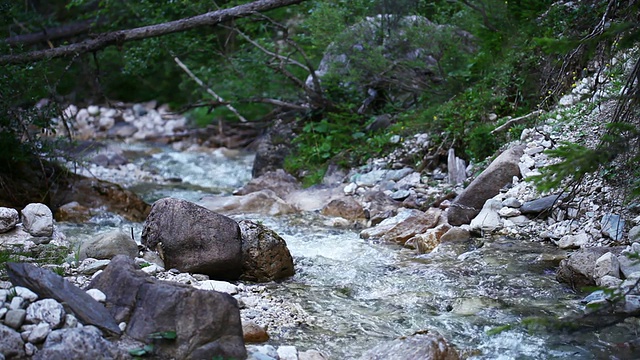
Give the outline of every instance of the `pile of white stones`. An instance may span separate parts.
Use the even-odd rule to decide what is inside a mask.
[[[0,282],[0,333],[0,346],[5,354],[24,355],[31,356],[35,354],[52,332],[58,329],[79,328],[84,327],[73,314],[66,313],[62,304],[52,299],[38,299],[38,295],[26,288],[18,286],[13,287],[9,282]],[[98,301],[104,302],[106,298],[104,294],[98,290],[93,289],[86,292]]]
[[[183,116],[171,112],[167,105],[158,106],[155,100],[144,104],[136,104],[130,107],[123,104],[117,104],[111,108],[92,105],[82,109],[70,104],[63,112],[62,118],[54,119],[57,135],[66,136],[70,134],[74,139],[85,140],[116,138],[128,140],[154,140],[162,137],[176,135],[186,130],[187,119]]]

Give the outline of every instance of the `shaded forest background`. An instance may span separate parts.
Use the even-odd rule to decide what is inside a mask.
[[[62,111],[67,105],[109,104],[115,101],[136,102],[156,100],[186,114],[199,126],[223,121],[231,123],[243,120],[228,105],[256,126],[267,127],[279,118],[296,123],[294,150],[285,162],[286,169],[311,184],[320,180],[329,163],[353,167],[394,147],[393,135],[402,137],[425,131],[433,135],[433,156],[443,149],[455,148],[457,155],[480,162],[506,142],[518,138],[522,129],[536,124],[536,116],[498,133],[491,132],[512,118],[550,109],[578,79],[596,72],[616,54],[638,46],[638,1],[462,0],[345,0],[307,1],[259,13],[252,13],[217,24],[131,42],[116,42],[97,50],[37,61],[11,61],[0,55],[0,189],[12,192],[15,184],[28,177],[45,184],[57,175],[49,160],[60,156],[58,144],[42,140],[37,134],[52,128],[52,118],[62,119]],[[99,38],[101,34],[173,21],[249,3],[245,1],[138,1],[98,0],[8,1],[0,1],[0,54],[10,56],[50,49]],[[638,65],[621,90],[621,102],[627,105],[616,119],[610,119],[614,129],[597,150],[602,156],[595,157],[584,148],[561,154],[571,170],[567,175],[582,176],[574,161],[578,157],[592,157],[583,171],[593,171],[626,150],[637,149]],[[349,54],[350,67],[331,65],[321,79],[313,77],[329,47],[337,54]],[[429,47],[435,60],[429,74],[414,58],[392,55]],[[178,66],[177,58],[220,97],[214,98]],[[409,33],[403,21],[410,17],[430,20],[429,26],[412,26]],[[362,28],[371,30],[370,42],[357,43],[354,32]],[[639,175],[628,167],[619,170],[634,184]],[[379,123],[382,115],[389,116],[383,127]],[[368,47],[367,52],[353,50],[355,46]],[[405,96],[393,95],[403,89]],[[418,167],[424,159],[415,159]],[[638,160],[637,153],[628,160]]]

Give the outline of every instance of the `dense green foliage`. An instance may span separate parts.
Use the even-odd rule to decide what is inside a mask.
[[[231,103],[249,120],[259,120],[274,108],[263,100],[275,100],[294,105],[310,103],[309,111],[297,110],[297,135],[294,152],[287,160],[286,169],[317,182],[328,162],[353,166],[390,148],[393,135],[406,135],[420,131],[428,132],[446,148],[453,147],[469,159],[481,160],[495,152],[501,144],[518,136],[519,127],[494,135],[489,133],[508,116],[519,116],[550,105],[573,83],[590,58],[612,56],[614,41],[618,50],[638,43],[637,4],[585,1],[569,5],[537,0],[504,1],[496,0],[457,1],[437,0],[333,0],[311,1],[218,25],[110,47],[93,53],[20,66],[4,66],[0,73],[4,85],[0,90],[0,162],[8,167],[46,149],[32,134],[49,127],[50,118],[60,114],[58,103],[158,100],[171,103],[176,108],[190,108],[191,117],[201,126],[218,120],[237,121],[236,116],[214,100],[175,64],[174,57],[178,57],[211,89]],[[176,20],[248,1],[205,2],[185,0],[162,3],[151,1],[128,2],[83,0],[28,1],[20,2],[5,0],[0,3],[3,35],[8,37],[90,20],[92,34]],[[318,66],[327,49],[335,55],[347,54],[347,62],[333,62],[321,80],[321,90],[303,85],[311,70]],[[27,51],[70,43],[85,38],[87,33],[73,37],[25,45],[0,44],[3,53]],[[394,122],[387,130],[367,131],[367,127],[379,114],[391,114]],[[36,111],[33,106],[42,98],[57,100]],[[564,149],[558,155],[573,158],[578,154]],[[554,168],[560,179],[570,172]],[[612,156],[603,156],[596,161],[607,161]],[[595,169],[590,165],[582,173]]]

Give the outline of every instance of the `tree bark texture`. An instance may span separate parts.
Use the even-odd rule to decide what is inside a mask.
[[[41,50],[17,54],[0,56],[0,65],[27,63],[60,57],[75,56],[85,53],[99,50],[112,45],[121,45],[126,42],[171,34],[205,26],[213,26],[230,20],[248,16],[254,13],[300,3],[306,0],[259,0],[253,2],[226,9],[217,10],[192,17],[164,23],[100,34],[94,38],[77,43],[45,50]]]

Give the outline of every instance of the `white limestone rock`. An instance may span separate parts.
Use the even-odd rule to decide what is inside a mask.
[[[471,221],[470,226],[470,230],[483,231],[492,231],[502,227],[503,226],[502,221],[498,212],[502,207],[502,202],[494,199],[488,199],[485,203],[480,213]]]
[[[9,231],[15,228],[19,221],[19,216],[18,211],[12,208],[0,207],[0,233],[4,233]]]
[[[24,230],[34,237],[51,237],[53,234],[53,216],[51,210],[46,205],[39,203],[30,203],[21,211]]]
[[[48,323],[53,330],[60,327],[64,324],[65,316],[66,314],[62,305],[53,299],[42,299],[31,304],[27,309],[26,320],[31,323],[38,324],[43,322]]]
[[[616,256],[610,252],[608,252],[597,259],[595,264],[594,273],[594,278],[598,279],[606,276],[612,276],[618,278],[620,277],[620,268],[618,260]]]

